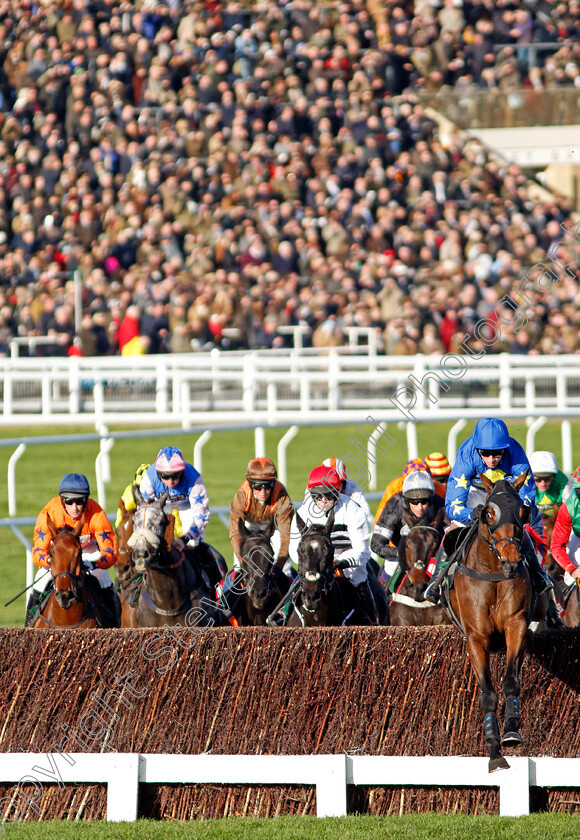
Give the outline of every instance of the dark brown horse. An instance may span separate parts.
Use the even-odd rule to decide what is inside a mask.
[[[520,718],[519,704],[520,684],[519,675],[529,622],[532,617],[533,588],[527,568],[521,557],[525,523],[529,520],[530,507],[524,506],[518,492],[527,478],[527,471],[511,483],[504,479],[494,483],[480,474],[481,481],[488,494],[479,520],[477,533],[467,546],[457,568],[454,586],[450,593],[450,603],[466,638],[468,654],[480,688],[480,700],[484,715],[485,742],[489,755],[489,771],[510,767],[501,753],[501,745],[521,745],[522,738],[519,732]],[[503,685],[506,702],[503,733],[500,739],[496,714],[498,699],[492,683],[490,671],[490,654],[506,649],[506,667]],[[533,618],[544,618],[548,597],[542,595],[542,608]]]
[[[442,507],[431,524],[412,524],[416,521],[407,510],[403,512],[403,521],[410,529],[401,539],[398,549],[399,566],[403,576],[391,598],[389,606],[391,626],[429,626],[452,623],[445,609],[442,605],[433,605],[424,599],[424,592],[430,580],[426,571],[436,555],[443,536],[446,510]]]
[[[134,510],[127,511],[122,498],[118,504],[123,516],[116,529],[118,558],[115,568],[116,576],[119,586],[119,593],[121,605],[121,628],[134,628],[138,626],[137,622],[136,609],[131,605],[130,600],[135,582],[136,575],[132,558],[132,549],[128,544],[133,532],[133,520]]]
[[[50,561],[50,569],[54,588],[45,602],[41,604],[35,619],[30,626],[36,629],[47,629],[52,627],[89,629],[104,626],[98,601],[86,584],[87,571],[83,563],[79,536],[84,523],[84,515],[72,529],[68,526],[58,529],[48,516],[47,523],[52,539],[49,547]]]
[[[221,614],[216,608],[215,594],[207,587],[200,571],[193,566],[183,549],[177,549],[173,544],[175,519],[171,514],[165,513],[164,506],[168,496],[168,490],[160,498],[145,502],[138,490],[134,490],[138,505],[133,518],[133,533],[129,540],[129,546],[132,550],[132,560],[136,572],[143,575],[143,584],[140,590],[136,609],[137,627],[157,627],[166,625],[199,626],[210,626],[223,623]]]
[[[236,617],[241,625],[266,626],[266,619],[288,591],[290,582],[281,570],[277,575],[274,571],[275,561],[271,544],[271,539],[275,526],[274,521],[264,522],[244,522],[241,518],[238,523],[238,528],[241,539],[241,554],[240,559],[244,597],[244,609],[240,615]]]

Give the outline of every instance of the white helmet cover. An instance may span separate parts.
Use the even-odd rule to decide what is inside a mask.
[[[541,450],[539,450],[532,453],[529,460],[532,473],[537,475],[552,474],[556,474],[558,470],[556,457],[552,452]]]
[[[404,497],[411,499],[425,497],[429,495],[433,495],[435,491],[433,481],[430,475],[426,471],[420,470],[409,473],[404,479],[402,491]]]

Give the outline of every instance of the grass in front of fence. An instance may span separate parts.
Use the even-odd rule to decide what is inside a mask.
[[[140,820],[134,823],[76,822],[59,821],[43,823],[23,823],[6,826],[5,840],[122,840],[225,840],[344,840],[438,840],[463,840],[467,837],[471,840],[557,840],[578,840],[578,817],[571,815],[534,814],[527,817],[512,818],[489,816],[422,814],[405,816],[377,817],[362,815],[321,819],[299,816],[264,819],[231,817],[221,820],[198,820],[189,822]]]
[[[86,473],[96,498],[95,459],[99,452],[98,441],[28,446],[16,467],[18,517],[36,517],[43,505],[57,492],[60,479],[65,472]],[[288,489],[293,500],[299,501],[303,496],[309,471],[327,457],[345,457],[352,474],[358,457],[365,463],[366,440],[373,428],[370,423],[358,428],[354,426],[302,427],[287,449]],[[238,432],[215,432],[203,450],[203,475],[212,506],[228,506],[244,475],[247,462],[254,454],[254,433],[250,430]],[[118,440],[110,452],[111,479],[106,488],[108,513],[114,513],[120,495],[142,462],[153,460],[161,445],[173,444],[181,447],[187,460],[193,460],[193,448],[198,436],[179,433],[169,439],[153,437]],[[23,626],[24,595],[8,607],[3,604],[25,586],[25,551],[19,539],[5,527],[0,532],[0,577],[2,581],[0,609],[0,626]],[[377,452],[378,490],[382,490],[388,481],[399,474],[407,458],[407,442],[405,428],[392,423],[387,430],[396,442],[393,446],[385,439]],[[418,451],[423,458],[431,451],[446,451],[450,423],[417,424]],[[231,564],[232,556],[226,526],[214,515],[206,532],[206,540],[216,546]],[[536,448],[552,450],[561,459],[560,425],[548,422],[537,435]],[[70,428],[56,429],[32,428],[26,430],[24,437],[86,433],[86,428]],[[267,455],[277,462],[277,445],[286,429],[268,429],[265,435]],[[14,449],[0,447],[0,473],[6,489],[7,464]],[[522,419],[508,424],[512,435],[525,445],[526,426]],[[0,439],[23,437],[18,429],[2,428]],[[0,494],[0,517],[8,517],[7,493]],[[458,444],[471,434],[474,424],[468,424],[459,435]],[[574,455],[574,465],[580,461],[580,444],[576,444]],[[572,435],[577,438],[580,424],[575,424]],[[22,530],[30,541],[32,528]],[[361,476],[352,475],[362,484]]]

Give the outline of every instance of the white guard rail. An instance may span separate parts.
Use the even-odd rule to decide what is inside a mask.
[[[347,814],[347,785],[413,787],[498,787],[500,794],[500,816],[521,816],[529,814],[531,787],[580,788],[580,758],[509,757],[510,768],[488,773],[488,759],[481,757],[315,755],[311,756],[241,755],[197,755],[90,753],[53,754],[0,753],[0,783],[15,783],[10,796],[0,800],[0,818],[4,823],[41,818],[40,801],[45,784],[103,783],[107,785],[107,820],[112,821],[135,821],[138,816],[139,784],[169,784],[316,785],[317,817],[339,817]]]
[[[580,407],[580,375],[577,355],[532,356],[484,355],[480,359],[457,355],[404,357],[346,352],[341,347],[322,354],[306,350],[196,353],[152,356],[73,358],[45,357],[0,359],[0,424],[38,424],[40,416],[44,425],[87,423],[97,428],[103,423],[134,424],[136,408],[144,421],[182,424],[231,422],[232,418],[287,423],[324,416],[331,420],[349,412],[380,414],[383,420],[406,419],[391,400],[399,392],[402,405],[413,403],[413,414],[478,409],[487,413],[517,409],[536,415],[548,409],[566,410]]]

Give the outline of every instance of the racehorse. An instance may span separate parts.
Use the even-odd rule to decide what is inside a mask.
[[[550,545],[554,526],[559,508],[559,506],[553,509],[549,516],[542,518],[545,539],[547,547],[546,556],[544,562],[544,567],[546,571],[554,581],[561,581],[563,576],[563,571],[559,564],[554,561],[550,549]]]
[[[45,602],[40,605],[35,620],[29,625],[36,629],[46,629],[52,627],[93,629],[104,625],[99,604],[86,582],[87,571],[83,563],[79,537],[84,523],[84,514],[73,528],[66,526],[58,529],[48,515],[47,524],[52,537],[49,547],[50,569],[54,587]]]
[[[242,612],[239,620],[241,624],[256,626],[266,625],[266,619],[288,591],[290,584],[289,579],[281,572],[276,578],[273,572],[275,564],[271,543],[271,537],[274,531],[274,522],[249,522],[245,524],[240,518],[237,526],[241,539],[241,552],[240,561],[243,578],[245,616]]]
[[[533,589],[527,568],[522,559],[522,545],[525,524],[530,518],[530,507],[524,506],[518,492],[527,478],[528,470],[512,482],[502,479],[493,484],[486,476],[479,474],[488,497],[481,512],[476,535],[465,547],[455,575],[454,587],[450,592],[450,605],[465,635],[471,664],[479,684],[481,705],[484,713],[485,744],[489,754],[489,772],[510,767],[501,753],[501,745],[520,745],[523,740],[519,732],[520,718],[519,703],[520,685],[519,672],[523,656],[528,626],[533,610]],[[498,699],[492,683],[489,664],[490,654],[506,649],[506,667],[503,685],[506,702],[503,733],[500,741],[496,712]],[[546,594],[537,600],[541,602],[534,618],[544,618],[547,606]]]
[[[173,516],[164,512],[164,506],[168,496],[168,490],[158,499],[145,502],[138,488],[134,488],[137,508],[133,516],[133,533],[127,543],[132,550],[132,560],[137,573],[143,574],[143,582],[136,608],[137,627],[156,627],[165,625],[204,626],[223,623],[220,613],[215,607],[215,596],[205,585],[201,572],[193,566],[183,549],[178,549],[173,545],[174,527],[175,521]]]
[[[408,511],[403,511],[403,522],[410,528],[400,541],[398,549],[399,566],[403,576],[391,598],[389,606],[390,612],[390,623],[394,626],[429,626],[452,623],[443,605],[433,605],[424,599],[424,592],[430,580],[427,574],[428,566],[437,553],[444,531],[445,509],[442,507],[431,524],[413,524],[414,520]]]
[[[330,536],[334,525],[334,512],[330,513],[326,525],[315,524],[307,526],[297,512],[295,516],[301,539],[298,548],[298,578],[299,584],[291,605],[291,610],[285,626],[292,627],[312,627],[368,624],[366,617],[361,613],[353,586],[342,574],[340,567],[340,560],[334,561],[334,547]]]
[[[117,546],[117,562],[115,566],[116,577],[119,584],[119,593],[121,604],[121,628],[134,628],[138,626],[137,622],[136,609],[130,602],[136,575],[132,558],[132,550],[128,543],[133,531],[133,520],[134,510],[127,511],[122,498],[118,503],[123,517],[116,528]]]

